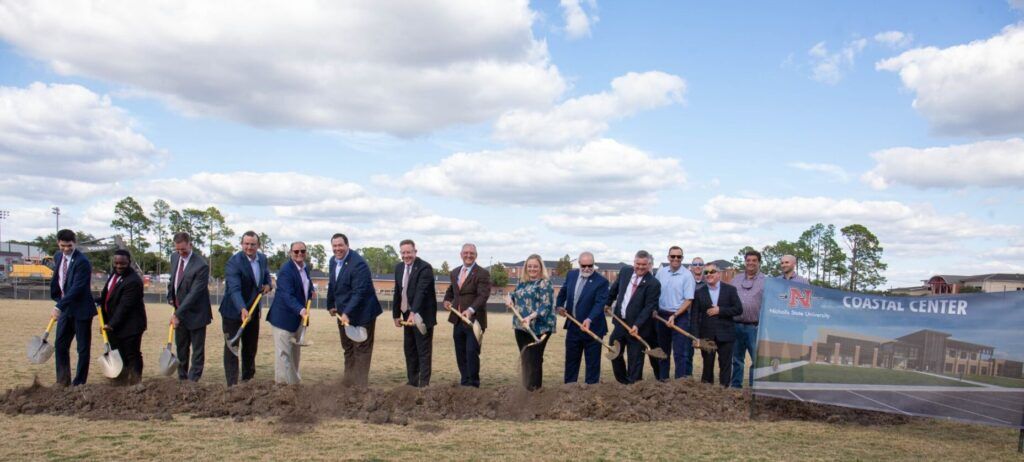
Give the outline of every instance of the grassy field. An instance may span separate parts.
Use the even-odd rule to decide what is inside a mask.
[[[290,433],[269,419],[246,422],[176,416],[173,421],[116,422],[49,416],[0,416],[0,432],[6,436],[0,446],[0,460],[76,460],[92,456],[125,460],[159,458],[221,459],[422,460],[540,459],[545,460],[677,460],[682,459],[727,460],[1022,460],[1016,453],[1017,432],[1013,430],[922,420],[896,427],[872,427],[811,422],[748,422],[727,424],[698,421],[647,423],[539,421],[535,422],[471,421],[412,422],[407,426],[375,425],[354,421],[325,421],[303,434]],[[48,303],[0,300],[0,318],[5,322],[0,337],[0,389],[29,384],[35,376],[48,385],[54,381],[53,361],[33,367],[25,359],[25,342],[45,327]],[[517,354],[508,315],[495,315],[484,341],[482,378],[485,386],[517,382]],[[333,380],[340,375],[342,361],[337,331],[324,312],[317,312],[311,324],[314,346],[304,349],[302,373],[306,381]],[[405,382],[400,333],[382,316],[371,371],[372,386],[391,387]],[[433,384],[448,384],[458,380],[448,323],[442,323],[435,333]],[[145,336],[143,352],[148,362],[147,377],[165,339],[169,307],[152,305],[149,310],[151,331]],[[545,384],[561,383],[564,338],[561,333],[548,346],[545,365]],[[223,382],[222,349],[213,346],[219,335],[219,320],[211,326],[205,381]],[[272,379],[272,351],[267,323],[262,324],[257,379]],[[604,362],[603,380],[611,380],[610,368]],[[100,343],[94,339],[93,357],[100,352]],[[103,380],[94,367],[90,380]],[[699,358],[694,366],[698,375],[701,367]]]
[[[974,387],[975,385],[954,380],[949,380],[933,376],[906,371],[888,369],[830,365],[826,364],[809,364],[804,366],[780,372],[761,379],[767,381],[790,382],[825,383],[870,384],[907,385],[936,386],[953,386]]]
[[[983,383],[1010,388],[1024,388],[1024,379],[1017,379],[1005,377],[998,377],[978,375],[968,374],[964,374],[962,379],[965,380]],[[953,380],[960,380],[960,376],[948,376]]]

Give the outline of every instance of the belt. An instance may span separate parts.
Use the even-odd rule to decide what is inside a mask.
[[[751,322],[735,321],[739,324],[750,325],[755,326],[755,327],[759,325],[759,322]]]

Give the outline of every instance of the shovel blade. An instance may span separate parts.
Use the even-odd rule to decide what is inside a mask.
[[[605,356],[608,360],[613,360],[617,358],[621,355],[621,351],[622,345],[618,342],[614,342],[611,346],[610,350],[606,349]]]
[[[171,348],[169,343],[162,351],[158,362],[159,373],[164,376],[169,376],[177,370],[179,363],[179,361],[176,355]]]
[[[121,373],[123,369],[123,362],[118,350],[110,350],[97,358],[104,376],[111,379],[117,378]]]
[[[290,342],[300,347],[310,346],[313,343],[307,340],[306,335],[307,330],[305,326],[300,326],[298,335],[290,338]]]
[[[35,364],[40,364],[46,362],[52,355],[54,350],[52,344],[46,341],[46,339],[35,335],[27,344],[27,353],[30,363]]]
[[[234,337],[228,337],[226,332],[225,335],[225,343],[226,347],[230,352],[236,356],[240,356],[240,339],[242,331],[240,328],[239,331]]]
[[[668,355],[659,347],[646,350],[645,353],[653,358],[658,359],[667,359]]]
[[[368,334],[367,330],[363,327],[348,325],[345,328],[345,332],[347,337],[354,342],[359,343],[365,342],[368,338]]]
[[[472,324],[472,328],[474,336],[479,344],[477,345],[482,345],[483,330],[479,323],[474,320]]]

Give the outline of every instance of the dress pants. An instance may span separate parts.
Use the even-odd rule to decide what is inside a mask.
[[[529,391],[533,391],[538,389],[542,386],[543,366],[543,354],[550,336],[549,334],[543,338],[539,344],[523,349],[528,345],[534,342],[533,337],[527,332],[520,329],[515,329],[515,338],[520,351],[521,375],[523,386]]]
[[[565,362],[564,383],[576,383],[578,380],[581,358],[585,360],[585,384],[597,384],[600,380],[600,372],[602,348],[598,342],[574,326],[567,329],[565,344]]]
[[[78,320],[66,314],[62,314],[58,319],[54,347],[55,351],[56,379],[57,384],[65,386],[72,385],[82,385],[86,383],[89,371],[92,328],[92,318]],[[76,342],[76,349],[78,354],[75,378],[71,380],[70,369],[70,346],[73,338]]]
[[[252,379],[255,373],[255,359],[258,348],[258,341],[260,326],[258,312],[257,317],[251,320],[242,332],[240,340],[241,374],[241,381],[247,381]],[[236,385],[239,380],[239,357],[234,355],[228,348],[225,341],[223,356],[224,367],[226,380],[228,386]],[[243,322],[239,319],[222,318],[222,329],[225,335],[225,339],[229,339],[237,333]]]
[[[432,343],[434,326],[427,327],[427,333],[422,335],[415,326],[403,327],[403,343],[407,372],[407,384],[416,387],[425,387],[429,385],[432,369]]]
[[[631,384],[642,380],[643,373],[644,359],[643,347],[637,339],[627,334],[616,341],[624,345],[619,356],[611,361],[614,375],[618,382],[624,384]]]
[[[353,342],[345,333],[345,327],[341,325],[340,320],[337,324],[340,336],[344,359],[344,371],[342,380],[345,385],[363,388],[367,387],[373,349],[375,325],[375,320],[363,327],[367,330],[367,340],[360,343]]]
[[[701,350],[703,362],[702,382],[707,383],[714,383],[714,373],[716,354],[717,358],[719,373],[719,384],[725,387],[729,387],[732,370],[732,361],[733,341],[725,342],[716,341],[717,351],[710,351]]]
[[[656,374],[656,379],[660,381],[668,381],[670,374],[670,367],[674,352],[673,345],[674,335],[679,335],[662,321],[654,320],[657,343],[652,345],[657,345],[669,356],[664,359],[659,360],[652,358],[656,362],[658,366],[655,370]],[[659,316],[666,320],[674,314],[674,311],[667,311],[658,309]],[[677,377],[679,367],[678,363],[679,358],[676,356]],[[676,319],[675,324],[678,326],[680,320]]]
[[[291,341],[293,339],[298,342],[298,337],[297,332],[290,332],[286,330],[271,326],[275,349],[275,382],[281,384],[297,384],[301,382],[301,377],[299,373],[299,365],[301,357],[301,347]]]
[[[136,384],[141,381],[143,368],[143,360],[141,349],[142,333],[137,334],[124,337],[112,337],[108,332],[108,336],[112,348],[118,350],[123,360],[124,367],[122,373],[116,380],[119,384]]]
[[[692,376],[692,363],[694,351],[691,338],[677,332],[673,332],[672,343],[672,349],[675,368],[674,378],[678,379]],[[675,325],[687,332],[690,332],[689,319],[689,311],[685,314],[677,318]]]
[[[464,386],[480,387],[480,379],[479,375],[480,367],[480,359],[481,346],[477,341],[474,335],[471,327],[460,321],[454,325],[453,334],[453,338],[457,363],[460,374],[460,384]]]
[[[181,381],[187,379],[191,381],[196,382],[200,379],[203,373],[205,358],[205,352],[206,326],[189,330],[180,324],[175,330],[175,341],[178,360],[179,358],[178,376]]]

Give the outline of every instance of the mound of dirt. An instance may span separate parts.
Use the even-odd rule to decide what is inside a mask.
[[[656,382],[646,381],[628,386],[612,383],[593,385],[557,385],[530,393],[517,386],[478,389],[456,386],[434,386],[422,389],[403,386],[390,389],[354,388],[335,383],[320,383],[286,386],[266,381],[253,381],[229,388],[221,384],[199,384],[168,379],[152,379],[133,386],[122,387],[105,384],[93,384],[70,388],[43,386],[37,383],[8,390],[0,399],[0,411],[9,414],[45,414],[75,416],[92,419],[142,420],[156,419],[165,420],[177,415],[247,420],[258,417],[276,418],[284,431],[295,431],[324,419],[355,419],[377,424],[407,425],[410,420],[419,422],[424,431],[433,431],[427,422],[445,419],[554,420],[604,420],[630,422],[697,420],[732,422],[749,420],[751,394],[689,381]],[[849,422],[874,425],[902,424],[909,421],[908,417],[875,412],[758,397],[756,401],[756,420],[811,420],[838,423]]]

